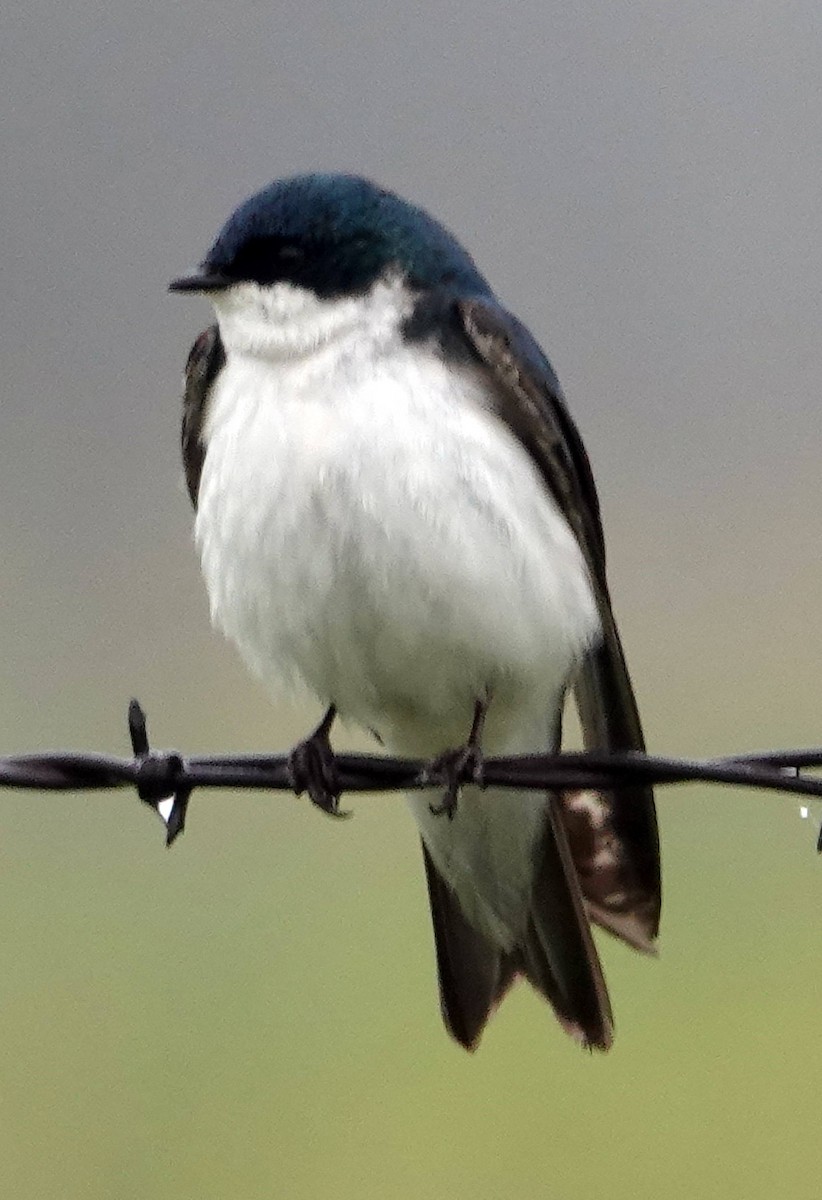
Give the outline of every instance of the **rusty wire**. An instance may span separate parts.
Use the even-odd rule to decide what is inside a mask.
[[[134,757],[128,758],[100,754],[56,751],[0,757],[0,787],[54,791],[101,790],[135,788],[141,800],[160,813],[166,825],[168,845],[183,831],[190,795],[196,787],[295,791],[289,754],[185,757],[176,751],[152,751],[148,739],[145,714],[137,700],[130,701],[127,719]],[[610,754],[590,751],[488,758],[483,761],[482,786],[534,789],[612,789],[628,783],[664,785],[701,782],[783,792],[822,800],[822,777],[802,775],[803,771],[822,767],[822,747],[803,750],[771,751],[706,759],[670,758],[637,753]],[[387,792],[432,788],[429,762],[355,753],[335,754],[335,764],[341,792]],[[816,847],[822,853],[822,829]]]

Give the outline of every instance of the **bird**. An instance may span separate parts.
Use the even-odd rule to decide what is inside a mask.
[[[294,687],[320,701],[325,718],[290,754],[295,786],[333,816],[341,814],[330,735],[336,717],[371,733],[392,753],[426,760],[432,786],[407,796],[421,836],[444,1026],[458,1044],[471,1051],[514,980],[525,979],[551,1006],[563,1029],[585,1048],[608,1050],[615,1032],[609,996],[591,927],[594,923],[641,952],[655,953],[661,906],[659,841],[652,789],[634,782],[613,791],[546,792],[481,786],[483,757],[557,751],[566,697],[574,694],[586,747],[615,752],[644,750],[643,733],[608,590],[602,520],[591,465],[551,364],[528,329],[504,306],[460,242],[424,209],[357,174],[314,172],[278,179],[242,202],[225,223],[198,268],[171,281],[171,292],[203,295],[217,318],[195,341],[186,365],[182,425],[183,465],[211,618],[273,698]]]

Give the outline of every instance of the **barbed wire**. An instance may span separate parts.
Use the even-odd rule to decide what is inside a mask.
[[[184,829],[190,797],[195,788],[299,791],[289,753],[266,755],[183,756],[178,751],[155,751],[149,745],[145,713],[137,700],[131,700],[128,710],[128,728],[134,757],[126,758],[101,754],[56,751],[0,757],[0,787],[55,791],[105,790],[135,788],[140,799],[160,815],[166,827],[166,842],[170,845]],[[480,786],[544,790],[607,790],[631,783],[666,785],[701,782],[783,792],[822,800],[822,777],[804,776],[800,772],[822,767],[822,747],[802,750],[771,751],[706,759],[671,758],[633,752],[619,754],[588,751],[567,751],[550,754],[484,758]],[[439,782],[428,761],[358,753],[334,754],[334,764],[340,792],[385,792],[430,789]],[[466,768],[462,783],[478,782],[476,776]],[[822,854],[822,828],[816,850]]]

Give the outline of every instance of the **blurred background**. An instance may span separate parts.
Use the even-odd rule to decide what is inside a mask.
[[[168,278],[196,262],[235,203],[273,177],[317,167],[365,172],[429,208],[464,239],[504,300],[528,323],[552,357],[592,456],[604,506],[612,589],[652,749],[698,755],[822,741],[820,604],[819,233],[822,16],[811,0],[550,3],[386,6],[381,1],[219,5],[31,0],[4,15],[1,346],[0,521],[0,753],[57,746],[126,753],[125,708],[132,693],[146,704],[154,742],[196,752],[287,748],[317,714],[273,708],[209,626],[178,457],[179,379],[191,339],[210,320],[206,303],[167,296]],[[131,796],[0,795],[0,1175],[6,1196],[129,1200],[303,1198],[640,1198],[817,1196],[822,867],[814,852],[815,831],[787,798],[687,787],[659,793],[666,879],[662,955],[655,963],[601,941],[618,1023],[612,1054],[588,1057],[567,1041],[545,1007],[522,988],[503,1005],[474,1059],[452,1046],[440,1025],[431,937],[416,832],[398,799],[355,797],[356,819],[339,827],[292,797],[197,795],[186,837],[166,853],[160,826]]]

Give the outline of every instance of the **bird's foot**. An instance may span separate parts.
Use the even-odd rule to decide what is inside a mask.
[[[336,715],[336,707],[331,705],[320,723],[314,731],[290,751],[288,766],[293,790],[298,796],[306,791],[313,804],[329,815],[336,817],[346,817],[351,814],[339,809],[339,799],[341,790],[334,752],[330,742],[330,731]]]
[[[483,787],[483,772],[484,758],[480,747],[467,744],[462,747],[446,751],[435,759],[426,769],[426,777],[437,784],[445,784],[445,790],[442,801],[428,806],[432,815],[446,815],[450,821],[456,815],[460,790],[467,782]]]
[[[446,815],[451,821],[456,814],[461,787],[467,783],[484,787],[484,757],[480,743],[488,706],[488,698],[475,702],[474,718],[467,742],[461,747],[447,750],[438,756],[425,770],[426,781],[446,786],[441,803],[428,805],[432,815]]]

